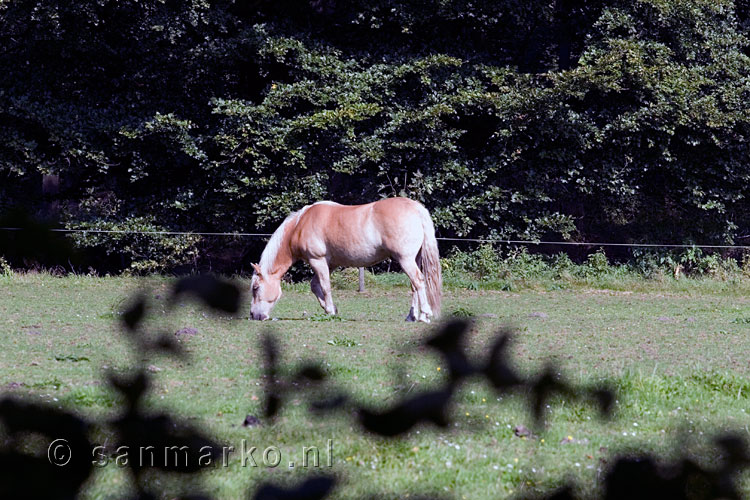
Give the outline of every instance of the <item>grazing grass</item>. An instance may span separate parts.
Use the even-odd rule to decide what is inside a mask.
[[[534,428],[524,402],[520,397],[499,397],[480,381],[464,385],[453,408],[453,425],[447,429],[420,427],[399,440],[387,440],[363,434],[350,417],[313,419],[305,406],[305,392],[295,393],[283,408],[279,419],[273,424],[262,419],[262,360],[258,342],[261,332],[270,331],[280,343],[284,371],[308,360],[319,360],[337,385],[369,404],[384,406],[439,384],[446,376],[440,358],[418,346],[433,330],[431,326],[404,322],[409,304],[407,281],[399,274],[368,277],[368,291],[359,295],[352,275],[336,276],[335,300],[341,316],[334,320],[324,316],[306,284],[289,285],[272,315],[279,321],[262,322],[217,317],[186,301],[169,314],[166,302],[169,280],[162,278],[53,277],[41,273],[0,277],[0,329],[4,339],[0,357],[0,382],[5,393],[31,396],[93,417],[113,418],[122,400],[101,381],[105,370],[123,370],[141,360],[129,348],[116,321],[128,295],[144,288],[152,302],[149,331],[171,331],[191,356],[186,360],[159,357],[145,361],[155,380],[147,403],[152,411],[169,411],[239,450],[243,441],[259,450],[252,455],[260,467],[243,466],[237,453],[228,456],[228,464],[199,474],[205,490],[217,498],[242,499],[262,481],[290,482],[312,472],[335,472],[342,480],[335,493],[339,498],[356,498],[369,494],[391,499],[419,495],[446,495],[457,498],[498,498],[548,490],[572,478],[594,489],[615,453],[630,450],[654,451],[672,457],[681,443],[708,464],[718,459],[709,437],[723,431],[738,431],[750,440],[750,296],[746,282],[729,283],[716,280],[636,280],[630,282],[569,280],[554,288],[550,282],[517,282],[509,291],[461,288],[447,279],[444,312],[478,318],[468,341],[472,355],[483,359],[496,330],[509,324],[518,329],[512,351],[518,369],[528,374],[552,361],[573,384],[590,384],[608,380],[618,388],[616,413],[610,421],[600,421],[592,408],[558,398],[551,402],[545,429],[534,429],[536,437],[518,438],[512,429],[518,425]],[[86,498],[115,498],[129,492],[126,470],[111,464],[97,470],[86,490]],[[198,479],[167,476],[153,477],[153,481],[176,495],[199,484]],[[301,467],[303,446],[319,448],[321,467]],[[283,456],[276,468],[262,466],[263,449],[276,445]],[[261,424],[250,428],[240,425],[248,414],[261,417]],[[104,443],[109,437],[106,429],[96,429],[95,440]],[[327,440],[333,445],[332,467],[327,467]],[[750,477],[744,476],[744,491],[750,491]]]

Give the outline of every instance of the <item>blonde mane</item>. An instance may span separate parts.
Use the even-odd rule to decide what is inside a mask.
[[[328,201],[320,201],[306,206],[301,209],[288,215],[279,227],[274,231],[261,256],[259,265],[261,269],[261,274],[268,274],[271,272],[282,243],[287,226],[293,222],[295,226],[304,212],[314,205],[322,204],[335,205],[339,203]]]
[[[294,222],[295,227],[300,217],[311,205],[307,205],[301,209],[288,215],[282,223],[274,232],[262,253],[259,264],[262,274],[270,274],[282,243],[287,226]],[[331,202],[323,201],[312,204],[336,204]]]
[[[261,274],[265,275],[270,273],[282,243],[287,226],[294,220],[300,215],[303,209],[287,216],[280,226],[275,230],[262,253],[259,265],[261,269]]]

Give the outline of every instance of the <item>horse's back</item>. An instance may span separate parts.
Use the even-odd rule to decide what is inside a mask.
[[[332,202],[319,202],[305,208],[296,225],[292,243],[300,257],[305,259],[326,257],[332,265],[347,266],[371,265],[394,255],[416,252],[421,245],[423,237],[420,219],[420,210],[425,210],[418,202],[405,198],[389,198],[367,204],[359,205],[343,205]]]
[[[392,240],[403,240],[406,238],[413,239],[418,237],[420,244],[422,240],[422,227],[420,211],[426,210],[416,201],[406,198],[389,198],[373,203],[373,218],[384,238]]]

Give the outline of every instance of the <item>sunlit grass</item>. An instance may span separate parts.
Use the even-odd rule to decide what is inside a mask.
[[[723,429],[747,433],[750,404],[750,323],[737,319],[750,318],[750,299],[720,282],[649,282],[630,290],[599,289],[581,283],[553,291],[544,286],[519,287],[516,292],[446,288],[444,310],[478,318],[467,344],[474,357],[482,359],[497,329],[510,323],[518,330],[512,352],[519,370],[527,374],[552,361],[573,384],[609,381],[619,389],[614,419],[603,423],[592,408],[559,398],[551,403],[545,429],[535,429],[537,438],[519,439],[512,430],[516,425],[534,426],[521,397],[500,398],[483,383],[473,382],[462,388],[453,411],[454,425],[448,429],[419,428],[400,440],[386,440],[361,433],[349,414],[340,418],[313,419],[304,405],[304,394],[293,395],[274,424],[262,420],[262,359],[257,345],[261,332],[270,331],[280,343],[284,370],[307,360],[321,360],[333,381],[363,403],[385,406],[444,381],[445,369],[438,357],[417,347],[433,327],[403,322],[409,307],[409,288],[401,275],[376,276],[361,295],[349,276],[339,277],[334,295],[342,321],[325,321],[307,284],[289,285],[272,315],[280,321],[263,322],[215,317],[188,301],[170,313],[166,304],[169,280],[161,277],[135,278],[53,277],[37,273],[3,278],[0,288],[0,324],[5,342],[0,354],[0,377],[8,393],[33,394],[36,399],[77,410],[90,417],[112,418],[119,409],[119,397],[100,382],[106,369],[122,370],[138,361],[116,325],[124,296],[146,288],[152,305],[148,329],[174,331],[189,327],[197,333],[177,337],[192,357],[187,361],[159,357],[146,360],[155,382],[147,403],[153,411],[170,411],[237,449],[243,441],[258,448],[256,462],[268,446],[278,446],[285,458],[277,468],[242,466],[240,458],[202,474],[206,491],[218,498],[243,498],[262,481],[291,481],[314,471],[335,473],[343,479],[336,496],[354,499],[370,493],[386,499],[420,495],[447,495],[459,498],[494,498],[548,490],[574,477],[593,488],[616,451],[635,449],[673,454],[680,438],[708,462],[717,458],[708,438]],[[87,488],[88,498],[110,498],[125,495],[129,479],[123,468],[101,467]],[[333,439],[332,468],[300,468],[302,446],[324,447]],[[175,494],[195,486],[197,479],[156,478]],[[248,428],[240,426],[247,414],[261,417],[261,426]],[[107,440],[106,429],[95,438]]]

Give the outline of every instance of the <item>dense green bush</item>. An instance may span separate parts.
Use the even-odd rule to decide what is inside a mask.
[[[588,255],[582,263],[574,263],[566,253],[550,255],[532,254],[524,247],[512,247],[506,250],[495,249],[488,243],[473,251],[454,250],[441,260],[446,281],[471,288],[478,286],[470,284],[473,279],[489,287],[508,288],[515,282],[541,282],[545,281],[566,283],[578,281],[595,282],[602,278],[624,277],[637,279],[650,278],[669,278],[679,279],[683,276],[691,278],[707,277],[720,280],[744,279],[750,276],[750,253],[745,254],[740,265],[735,257],[724,257],[715,253],[706,253],[695,247],[669,252],[634,250],[631,258],[622,263],[611,263],[602,249]]]
[[[750,138],[750,53],[748,8],[738,0],[667,0],[556,2],[421,1],[377,2],[263,2],[138,0],[0,0],[0,167],[0,209],[18,206],[62,219],[67,227],[158,228],[174,230],[271,231],[289,211],[320,198],[355,204],[393,195],[407,195],[428,205],[442,236],[482,236],[529,239],[552,237],[582,240],[730,243],[750,230],[748,142]],[[197,261],[226,250],[225,242],[199,243],[193,238],[99,236],[76,238],[99,255],[118,253],[124,256],[115,267],[148,270]],[[60,175],[58,190],[41,191],[44,174]]]

